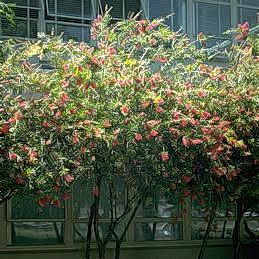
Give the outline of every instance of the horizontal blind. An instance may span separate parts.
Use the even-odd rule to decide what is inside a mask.
[[[101,1],[103,8],[104,11],[105,9],[105,7],[108,6],[108,10],[111,6],[112,7],[112,11],[111,9],[110,14],[113,18],[117,18],[121,19],[125,18],[123,16],[123,0],[103,0]]]

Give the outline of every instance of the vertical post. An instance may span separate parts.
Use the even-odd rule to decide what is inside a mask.
[[[0,249],[5,247],[6,245],[6,216],[5,218],[6,212],[6,203],[2,203],[0,206],[0,230],[1,228],[0,235]]]

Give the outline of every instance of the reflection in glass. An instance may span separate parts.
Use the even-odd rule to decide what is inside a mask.
[[[86,240],[88,228],[88,223],[75,223],[74,226],[74,241],[77,242],[85,242]],[[108,233],[109,229],[109,223],[101,223],[100,226],[99,230],[101,238],[102,238]],[[115,232],[119,235],[121,235],[123,230],[123,226],[119,224],[118,228],[115,228]],[[92,230],[92,241],[95,241],[95,235],[93,227]],[[113,238],[111,235],[110,240],[113,240]]]
[[[253,234],[258,237],[259,235],[259,221],[253,220],[250,221],[246,220],[245,219],[245,223],[246,223],[249,230],[248,232],[251,231],[252,233]],[[245,231],[245,237],[249,237],[249,233],[248,235],[247,231]]]
[[[137,241],[142,241],[163,240],[178,240],[182,239],[182,225],[180,224],[174,224],[166,222],[151,222],[143,223],[145,222],[141,223],[135,223],[134,227],[135,239]]]
[[[73,206],[73,210],[74,218],[85,219],[89,218],[90,214],[90,208],[93,203],[93,194],[94,184],[89,181],[87,182],[78,181],[75,185],[74,192]],[[125,192],[125,184],[121,181],[118,180],[116,186],[114,195],[116,195],[116,200],[113,196],[114,206],[114,216],[115,214],[115,199],[116,201],[116,217],[120,216],[124,210]],[[107,184],[101,187],[102,194],[100,198],[99,216],[104,219],[105,218],[109,218],[110,212],[110,198]]]
[[[230,239],[232,236],[232,234],[234,226],[234,221],[224,220],[226,221],[221,220],[223,221],[217,221],[212,224],[212,228],[209,234],[209,238],[212,239]],[[207,226],[207,222],[203,221],[193,221],[192,224],[191,229],[192,227],[192,240],[199,240],[203,239],[204,236],[206,231]]]
[[[42,244],[59,244],[64,242],[64,228],[63,223],[59,222],[12,222],[11,225],[11,231],[12,235],[11,242],[12,245],[26,245],[26,244],[30,245],[35,244],[33,245]]]
[[[51,205],[47,205],[44,207],[40,207],[36,202],[35,197],[31,196],[32,197],[24,198],[14,197],[12,200],[11,205],[11,218],[14,219],[31,219],[35,218],[40,219],[63,219],[64,217],[64,208],[55,208],[57,207]]]
[[[179,215],[179,211],[177,202],[172,198],[166,196],[162,194],[158,194],[158,195],[149,196],[141,206],[138,210],[137,215],[137,216],[142,217],[149,217],[147,218],[156,217],[162,217],[166,218],[171,217],[176,217]]]

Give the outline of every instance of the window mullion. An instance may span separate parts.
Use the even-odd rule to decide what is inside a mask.
[[[231,27],[234,27],[232,28],[236,27],[238,19],[238,14],[237,1],[239,0],[231,0]]]

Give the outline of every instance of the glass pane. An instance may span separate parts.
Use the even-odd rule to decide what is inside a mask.
[[[179,207],[176,201],[172,198],[168,197],[164,194],[160,194],[149,197],[148,197],[138,210],[137,215],[137,216],[142,217],[149,217],[147,218],[154,217],[160,217],[164,218],[173,217],[177,217],[179,214]]]
[[[89,42],[90,42],[91,38],[91,36],[90,27],[85,27],[84,30],[84,41]]]
[[[197,201],[193,201],[192,204],[192,217],[203,217],[207,215],[208,213],[205,207],[202,207]],[[216,216],[219,217],[225,217],[234,216],[235,214],[235,209],[233,208],[229,208],[226,206],[222,206],[222,207],[217,209],[216,212]]]
[[[196,12],[197,18],[197,33],[201,32],[205,34],[214,34],[218,35],[219,33],[219,10],[218,5],[202,3],[197,3],[197,14]]]
[[[38,26],[38,25],[37,21],[30,21],[30,37],[33,38],[37,38]]]
[[[110,15],[114,18],[118,18],[122,19],[123,17],[123,1],[119,0],[101,0],[103,9],[104,12],[105,10],[106,5],[107,5],[109,9],[110,8],[112,7],[111,12],[110,10]]]
[[[74,16],[78,16],[81,17],[82,15],[82,7],[81,0],[72,0],[74,1],[68,0],[57,0],[57,14],[60,15]]]
[[[63,39],[66,41],[70,40],[70,39],[75,41],[78,42],[82,41],[82,27],[77,26],[59,25],[57,27],[57,34],[60,35],[62,34],[63,35]]]
[[[256,220],[250,221],[246,220],[246,223],[249,229],[252,233],[253,234],[258,237],[259,235],[259,223],[258,219],[256,222]],[[248,235],[247,231],[244,231],[245,237],[249,237],[249,233]]]
[[[36,202],[35,198],[31,197],[32,198],[25,198],[21,199],[16,197],[11,200],[11,218],[14,219],[63,219],[64,217],[64,208],[55,208],[57,207],[51,205],[47,205],[44,207],[40,207]]]
[[[74,217],[82,219],[85,218],[89,218],[90,214],[90,207],[93,202],[93,193],[94,185],[88,181],[87,183],[80,181],[77,182],[74,189],[73,210]],[[99,213],[100,218],[109,218],[110,213],[110,209],[109,194],[107,185],[104,185],[101,190],[102,194],[101,195]],[[120,215],[124,210],[124,201],[125,197],[124,193],[125,189],[125,185],[122,181],[118,181],[117,186],[115,191],[117,196],[116,203],[116,211],[117,215],[115,215],[115,210],[114,213],[115,217]]]
[[[178,30],[185,27],[186,25],[186,1],[180,0],[174,0],[173,5],[173,10],[172,10],[174,14],[172,18],[173,20],[173,29],[177,31]]]
[[[259,204],[254,204],[256,205],[252,208],[248,210],[244,213],[244,217],[259,217]]]
[[[180,224],[174,224],[166,222],[151,222],[146,223],[142,222],[144,223],[135,223],[134,228],[135,240],[138,241],[142,241],[163,240],[178,240],[182,239],[182,225]]]
[[[248,22],[251,28],[252,27],[256,25],[257,14],[256,16],[256,13],[259,12],[255,9],[241,8],[239,8],[239,9],[239,17],[238,22],[241,23]]]
[[[221,220],[223,221],[217,221],[212,224],[212,228],[209,234],[209,238],[212,239],[228,239],[232,238],[232,234],[234,226],[234,221],[224,220],[226,221]],[[203,239],[204,236],[206,231],[207,226],[207,222],[203,221],[193,221],[191,226],[192,230],[192,240],[199,240]]]
[[[11,243],[13,245],[24,245],[29,244],[27,245],[48,244],[56,244],[63,243],[64,241],[64,228],[63,223],[57,222],[12,222],[11,225],[12,240]]]
[[[2,18],[1,20],[2,32],[2,36],[9,36],[24,37],[28,37],[27,29],[27,21],[21,20],[16,19],[14,20],[15,24],[14,26],[10,25],[10,24],[6,19]]]
[[[40,1],[42,0],[30,0],[30,6],[35,7],[42,7],[40,5]]]
[[[242,4],[250,5],[259,7],[259,0],[239,0],[239,3]]]
[[[155,0],[150,0],[149,3],[149,19],[153,20],[152,19],[160,17],[164,17],[172,13],[172,1],[170,0],[163,0],[163,2]],[[171,18],[170,18],[165,21],[165,23],[169,26],[171,26]]]
[[[27,6],[27,0],[15,0],[13,1],[9,0],[8,2],[14,3],[18,6]]]
[[[14,8],[14,12],[16,17],[21,17],[26,18],[27,16],[27,9],[23,8]]]
[[[77,242],[85,242],[86,240],[88,228],[88,223],[75,223],[74,226],[74,241]],[[102,237],[108,233],[109,227],[109,223],[101,223],[100,232],[101,237]],[[123,225],[119,225],[117,229],[115,229],[115,232],[119,235],[121,235],[124,229],[123,230]],[[95,235],[93,227],[92,230],[92,241],[95,241]],[[111,235],[110,240],[114,240],[114,239]]]

